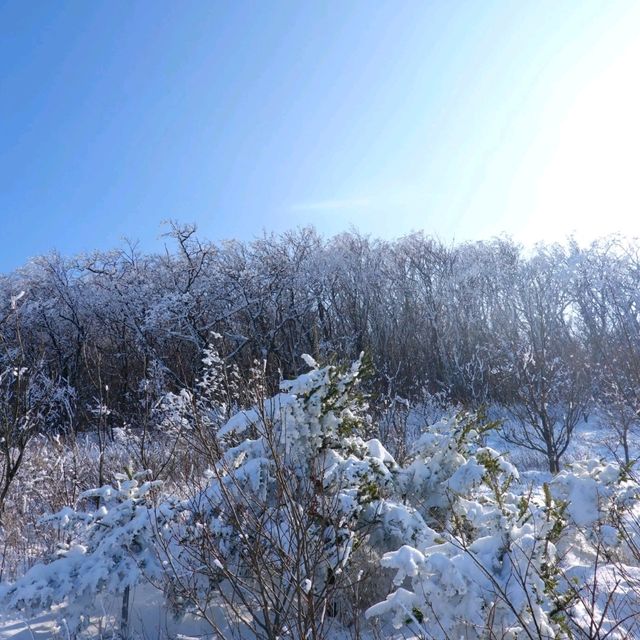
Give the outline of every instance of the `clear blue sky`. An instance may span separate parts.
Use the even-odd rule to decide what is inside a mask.
[[[640,3],[573,1],[323,1],[69,1],[0,1],[0,271],[12,269],[32,256],[56,249],[67,254],[117,245],[123,236],[138,239],[146,250],[159,246],[162,218],[196,222],[204,236],[249,238],[262,232],[312,223],[329,235],[354,225],[368,233],[392,238],[418,228],[462,241],[506,232],[521,240],[555,239],[574,230],[584,239],[612,231],[640,234],[639,156]]]

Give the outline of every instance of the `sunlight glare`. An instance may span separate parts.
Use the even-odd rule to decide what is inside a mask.
[[[556,144],[538,182],[534,204],[534,214],[528,222],[530,232],[549,233],[556,238],[573,232],[580,241],[589,241],[597,236],[618,232],[640,236],[640,176],[639,172],[640,128],[640,41],[629,46],[602,71],[594,75],[590,82],[577,94],[575,100],[559,123]]]

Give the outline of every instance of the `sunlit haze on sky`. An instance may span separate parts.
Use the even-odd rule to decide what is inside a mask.
[[[572,232],[583,242],[614,232],[640,236],[640,2],[539,1],[521,2],[323,2],[160,2],[23,2],[0,2],[0,270],[14,269],[30,257],[55,249],[66,254],[117,246],[123,236],[139,240],[148,251],[161,247],[162,219],[196,222],[204,237],[249,239],[263,232],[313,224],[327,236],[354,227],[376,236],[396,237],[420,228],[447,241],[483,239],[506,232],[521,242],[562,239]]]

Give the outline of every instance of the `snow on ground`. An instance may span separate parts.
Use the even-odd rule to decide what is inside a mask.
[[[163,598],[159,591],[150,585],[142,585],[133,590],[130,605],[131,618],[129,630],[131,638],[161,639],[160,638],[184,639],[192,637],[202,640],[210,635],[210,629],[206,623],[192,616],[186,616],[178,622],[167,609]],[[64,627],[59,627],[59,619],[54,611],[30,620],[0,616],[0,640],[50,640],[65,639],[71,636]],[[121,603],[120,599],[100,598],[103,610],[103,616],[83,632],[75,636],[79,640],[118,637],[120,631],[118,620]],[[233,637],[233,631],[224,626],[222,614],[215,617],[222,630],[228,632],[228,637]]]
[[[212,640],[219,637],[212,634],[208,626],[200,620],[187,617],[178,622],[168,613],[159,598],[145,588],[138,588],[132,601],[133,609],[129,637],[133,639],[158,640]],[[29,620],[8,617],[0,615],[0,640],[68,640],[72,637],[65,628],[60,628],[54,611]],[[100,640],[120,637],[115,615],[117,607],[113,604],[105,610],[105,618],[74,637],[78,640]],[[367,623],[363,621],[363,628],[360,634],[360,640],[420,640],[420,636],[407,629],[397,631],[388,624],[383,626],[378,622]],[[241,640],[254,640],[254,636],[242,630],[221,625],[225,637]],[[353,632],[336,624],[329,632],[330,640],[352,640],[354,636]],[[222,616],[218,616],[218,620],[222,624]]]

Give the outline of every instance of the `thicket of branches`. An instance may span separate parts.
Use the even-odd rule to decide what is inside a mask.
[[[376,374],[371,390],[387,398],[419,399],[425,392],[446,394],[449,400],[472,408],[488,402],[508,407],[515,425],[506,436],[545,455],[554,471],[578,421],[595,402],[606,408],[624,439],[638,418],[640,385],[640,244],[610,237],[583,249],[571,240],[563,245],[542,245],[529,252],[506,239],[449,246],[419,233],[388,242],[349,232],[325,240],[311,228],[245,242],[212,243],[199,238],[194,227],[171,224],[165,253],[147,256],[133,246],[69,258],[54,254],[34,259],[17,271],[0,277],[0,371],[23,370],[35,378],[56,381],[65,388],[65,428],[106,432],[114,426],[146,427],[150,410],[164,392],[193,386],[204,350],[214,331],[221,336],[220,352],[247,372],[256,360],[264,363],[272,392],[280,379],[297,376],[304,366],[298,355],[305,352],[324,362],[353,360],[363,350],[373,355]]]
[[[173,226],[168,236],[173,244],[163,255],[143,255],[133,245],[114,251],[67,258],[54,254],[37,258],[0,280],[0,336],[3,360],[19,357],[30,364],[44,363],[50,376],[61,376],[78,391],[79,409],[108,392],[126,414],[136,405],[141,381],[163,376],[176,386],[192,383],[212,330],[224,336],[229,357],[243,366],[265,358],[270,371],[286,377],[301,372],[300,352],[351,359],[367,348],[375,355],[378,372],[407,397],[428,385],[432,391],[444,390],[465,403],[518,399],[524,387],[561,377],[576,378],[576,372],[590,365],[589,392],[630,395],[640,379],[639,334],[640,246],[610,238],[583,249],[576,244],[539,246],[530,253],[507,239],[449,246],[418,233],[388,243],[350,232],[325,240],[310,228],[244,243],[232,241],[217,245],[198,238],[193,227]],[[615,374],[616,389],[600,388],[602,369]]]

